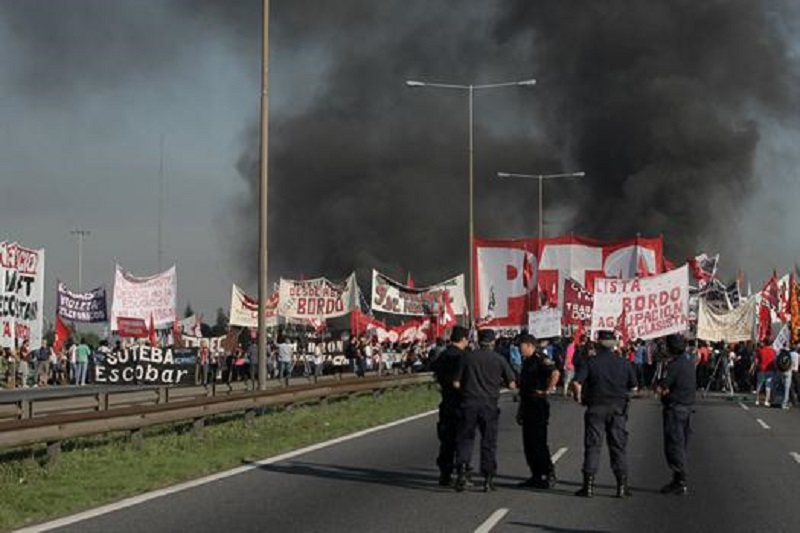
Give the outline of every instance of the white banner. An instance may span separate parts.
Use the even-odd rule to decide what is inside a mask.
[[[784,324],[775,339],[772,346],[775,351],[779,352],[783,349],[788,347],[791,337],[790,330],[788,324]]]
[[[688,299],[689,295],[688,266],[684,266],[661,275],[628,280],[601,278],[594,279],[594,304],[592,318],[592,332],[617,329],[619,320],[624,317],[628,338],[646,340],[684,331],[688,329]]]
[[[308,318],[324,319],[344,316],[357,307],[357,286],[355,274],[353,272],[344,283],[336,284],[324,278],[318,278],[310,280],[280,280],[278,314],[287,318],[310,319]]]
[[[253,328],[258,328],[258,311],[259,304],[258,300],[247,295],[241,288],[234,284],[232,290],[229,319],[229,325]],[[279,293],[273,293],[267,302],[266,323],[267,327],[274,327],[278,325],[277,310],[279,298]]]
[[[528,329],[529,333],[538,339],[544,339],[557,337],[561,336],[561,309],[546,308],[536,311],[529,312],[528,317]]]
[[[466,311],[465,283],[463,274],[449,279],[435,285],[422,288],[409,287],[384,275],[373,269],[372,276],[372,287],[371,308],[376,311],[395,314],[418,316],[428,316],[438,314],[438,306],[442,305],[444,295],[449,297],[453,312],[458,315],[463,315]]]
[[[176,303],[177,283],[175,266],[164,272],[148,277],[136,277],[116,264],[112,311],[111,329],[117,331],[117,318],[122,317],[143,319],[149,326],[151,314],[156,328],[167,326],[171,327],[176,317]]]
[[[755,339],[755,334],[757,311],[757,299],[753,296],[742,301],[738,308],[725,312],[716,310],[711,306],[706,304],[704,299],[700,298],[698,309],[697,338],[703,340],[714,342],[724,341],[729,342],[740,342]]]
[[[39,347],[42,337],[43,319],[45,253],[43,249],[28,249],[14,242],[1,241],[0,246],[0,306],[0,346],[7,347],[21,346],[24,341],[28,341],[31,349]]]

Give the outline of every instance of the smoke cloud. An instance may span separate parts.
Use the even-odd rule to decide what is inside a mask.
[[[785,24],[797,14],[774,2],[608,2],[523,1],[489,4],[480,2],[395,2],[367,3],[350,0],[315,10],[310,2],[285,3],[273,19],[279,28],[285,15],[296,39],[324,39],[331,60],[317,98],[303,113],[272,125],[271,166],[271,247],[274,267],[279,273],[343,275],[352,268],[378,267],[401,276],[407,269],[422,274],[427,281],[467,269],[466,97],[432,89],[408,90],[401,85],[406,78],[459,83],[502,81],[535,76],[540,81],[534,90],[505,89],[479,94],[476,99],[476,227],[478,236],[498,237],[532,235],[535,228],[536,184],[497,180],[496,171],[540,173],[583,170],[588,177],[573,183],[547,184],[546,204],[549,235],[563,230],[606,239],[663,234],[669,256],[680,261],[704,247],[729,250],[728,264],[737,264],[739,214],[758,188],[755,166],[765,124],[791,116],[797,105],[797,63],[787,43]],[[251,187],[240,226],[250,228],[239,248],[255,273],[257,177],[257,131],[253,129],[238,168]]]

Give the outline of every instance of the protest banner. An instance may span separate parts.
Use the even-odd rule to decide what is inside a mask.
[[[186,336],[182,337],[183,343],[186,347],[193,348],[199,348],[206,345],[212,353],[219,353],[226,352],[226,341],[227,335],[223,335],[221,336],[206,338],[202,337]]]
[[[257,299],[249,296],[238,286],[234,283],[232,290],[229,318],[229,325],[253,328],[258,328],[258,321],[259,303]],[[267,301],[266,326],[273,327],[278,325],[278,319],[277,312],[280,294],[276,292],[271,295]]]
[[[710,305],[703,298],[699,298],[697,325],[697,338],[703,340],[714,342],[724,341],[729,342],[738,342],[754,340],[756,333],[757,302],[755,296],[743,300],[737,308],[725,311]]]
[[[147,277],[139,277],[135,276],[116,265],[111,320],[111,330],[118,331],[117,317],[140,318],[148,322],[152,316],[156,328],[171,326],[175,318],[177,283],[175,266],[163,272]]]
[[[529,333],[538,339],[547,339],[561,336],[561,324],[562,318],[560,309],[547,308],[529,312],[528,319],[528,329]]]
[[[571,278],[593,291],[595,278],[609,278],[628,279],[638,276],[648,276],[661,273],[664,269],[662,238],[637,238],[614,242],[604,242],[578,237],[570,236],[543,239],[492,240],[475,239],[474,249],[475,283],[475,315],[482,327],[523,326],[527,321],[527,312],[538,308],[537,297],[547,295],[548,306],[561,307],[563,282],[566,278]]]
[[[104,287],[100,287],[84,293],[76,293],[69,291],[63,282],[57,282],[57,293],[56,314],[66,320],[85,323],[100,323],[108,321],[106,295],[106,291]]]
[[[779,352],[783,349],[787,348],[791,338],[790,328],[789,328],[788,324],[784,324],[777,335],[772,345],[773,349],[777,352]]]
[[[0,346],[7,347],[21,346],[27,340],[32,348],[41,344],[43,325],[44,283],[45,253],[43,249],[36,250],[27,248],[15,242],[1,241],[0,246],[0,317]]]
[[[438,308],[446,297],[456,315],[463,315],[466,311],[465,285],[463,274],[449,279],[435,285],[420,288],[407,286],[380,273],[373,269],[372,274],[372,285],[371,308],[375,311],[394,314],[418,316],[430,316],[438,313]]]
[[[100,384],[136,384],[159,385],[174,385],[194,383],[194,368],[196,357],[196,349],[162,349],[157,347],[143,346],[133,346],[125,348],[119,353],[111,352],[100,362],[94,366],[94,382]]]
[[[588,327],[591,322],[593,303],[593,294],[579,283],[571,278],[566,278],[564,285],[562,323],[565,325],[575,326],[582,325]]]
[[[354,272],[342,283],[334,283],[324,278],[318,278],[310,280],[289,280],[281,278],[279,286],[279,297],[278,314],[283,317],[297,319],[323,319],[339,317],[347,314],[357,307],[357,284]]]
[[[387,342],[392,343],[410,343],[416,341],[425,341],[431,337],[434,327],[433,321],[429,318],[409,320],[397,326],[389,326],[382,321],[366,315],[358,310],[354,310],[351,315],[351,330],[353,334],[360,337],[375,338],[381,343]]]
[[[591,325],[592,333],[602,330],[616,330],[624,327],[623,337],[646,340],[684,331],[688,328],[688,298],[689,294],[688,267],[684,266],[661,275],[629,280],[598,278],[594,280],[594,302]],[[617,324],[623,316],[625,324]]]
[[[120,338],[147,338],[149,334],[148,327],[146,323],[142,318],[118,317],[117,321],[118,323],[118,328],[117,333]]]

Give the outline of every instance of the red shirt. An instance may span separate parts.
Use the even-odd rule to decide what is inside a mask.
[[[759,369],[760,372],[769,372],[773,370],[773,363],[775,359],[776,355],[775,351],[772,347],[768,345],[763,347],[759,349],[757,357]]]
[[[698,348],[699,364],[708,364],[710,357],[710,349],[706,346]]]

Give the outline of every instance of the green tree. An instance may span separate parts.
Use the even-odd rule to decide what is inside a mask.
[[[219,336],[227,334],[227,330],[229,319],[223,308],[217,308],[216,321],[212,328],[212,336]]]

